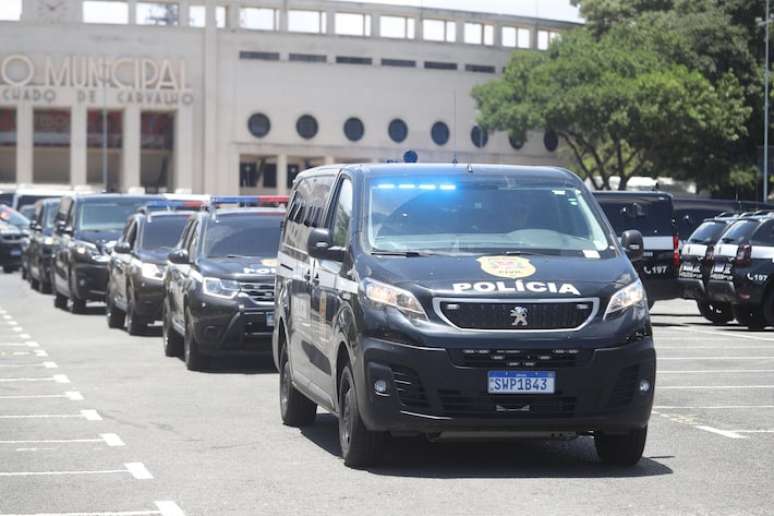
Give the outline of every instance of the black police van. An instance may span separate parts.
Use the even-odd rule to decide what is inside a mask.
[[[531,167],[387,164],[322,167],[301,173],[295,182],[279,250],[273,352],[280,374],[280,415],[286,425],[301,426],[313,423],[318,405],[338,415],[340,443],[345,464],[355,467],[377,462],[386,435],[425,434],[442,438],[449,433],[503,431],[543,437],[594,436],[599,456],[606,462],[631,466],[639,460],[645,443],[655,380],[655,354],[645,291],[624,249],[636,260],[642,256],[642,237],[635,231],[623,232],[621,246],[592,195],[574,174],[558,168]]]
[[[774,277],[774,215],[770,214],[742,216],[726,229],[715,248],[714,263],[707,286],[708,296],[713,301],[732,304],[735,317],[739,323],[753,329],[761,329],[768,325],[774,324],[774,290],[770,279]]]
[[[128,334],[139,335],[151,324],[161,319],[161,308],[164,295],[163,283],[168,255],[178,243],[186,223],[191,215],[192,211],[167,211],[172,209],[197,208],[201,204],[197,202],[158,201],[147,204],[128,220],[120,239],[114,246],[109,265],[109,277],[105,299],[107,323],[110,328],[126,327]]]
[[[51,277],[55,250],[54,223],[60,200],[52,198],[38,201],[33,205],[35,209],[30,224],[31,235],[29,244],[25,252],[25,258],[27,265],[27,273],[31,288],[38,290],[43,293],[52,293]]]
[[[55,219],[55,253],[52,282],[55,294],[54,305],[59,308],[66,308],[70,303],[70,309],[74,314],[83,312],[88,301],[103,301],[106,290],[110,257],[110,248],[119,237],[128,217],[141,206],[158,198],[142,195],[104,194],[78,194],[62,197]]]
[[[287,196],[212,197],[208,209],[196,214],[189,219],[177,248],[169,256],[169,262],[164,279],[165,294],[162,312],[164,351],[167,356],[175,356],[182,351],[188,370],[201,370],[207,367],[209,357],[270,352],[272,331],[274,326],[274,289],[276,258],[284,209],[270,206],[287,203]],[[240,207],[223,207],[233,204]]]
[[[681,250],[681,262],[678,274],[678,282],[682,289],[682,298],[696,300],[699,311],[704,318],[715,324],[724,324],[734,319],[733,307],[730,303],[710,300],[707,293],[707,285],[714,265],[715,247],[722,234],[728,226],[737,220],[739,216],[730,215],[711,218],[703,221],[689,237]]]
[[[673,219],[673,204],[671,195],[663,192],[602,192],[598,191],[594,194],[613,228],[619,236],[626,230],[637,230],[642,234],[645,248],[643,258],[635,266],[645,286],[650,306],[657,301],[673,299],[680,296],[680,288],[677,281],[677,274],[679,266],[679,242]]]

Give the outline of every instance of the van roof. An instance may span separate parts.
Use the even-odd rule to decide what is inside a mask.
[[[299,174],[296,178],[301,179],[312,176],[331,174],[343,169],[355,174],[361,174],[365,176],[392,175],[408,174],[412,177],[422,176],[455,175],[463,175],[479,173],[487,174],[500,173],[517,174],[527,178],[543,179],[568,180],[579,183],[580,179],[569,171],[558,167],[534,166],[525,166],[457,163],[459,164],[441,163],[418,164],[412,163],[385,163],[381,164],[369,163],[357,164],[327,165],[307,170]]]

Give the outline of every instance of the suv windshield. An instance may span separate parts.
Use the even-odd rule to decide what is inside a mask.
[[[513,251],[578,254],[605,251],[611,245],[599,220],[591,209],[582,191],[562,185],[534,184],[512,176],[478,175],[445,183],[431,180],[413,182],[404,178],[375,178],[369,182],[367,216],[367,244],[372,252],[430,251],[457,254]]]
[[[141,247],[146,250],[161,249],[172,249],[178,242],[187,220],[188,216],[163,216],[155,217],[151,216],[146,223],[143,234]]]
[[[267,216],[255,213],[247,213],[243,214],[220,215],[209,223],[204,236],[203,253],[207,258],[238,257],[244,256],[251,257],[276,257],[279,245],[282,216]]]
[[[753,220],[744,220],[733,223],[723,234],[721,240],[724,243],[739,243],[750,238],[755,229],[758,225],[758,222]]]
[[[670,200],[651,197],[640,196],[628,198],[600,195],[598,200],[611,225],[619,236],[626,230],[638,230],[644,236],[673,236],[673,208]]]
[[[691,235],[688,241],[691,243],[699,243],[704,244],[716,242],[727,226],[725,223],[716,221],[706,221],[701,224]]]
[[[136,212],[139,207],[148,203],[148,199],[136,198],[127,199],[115,198],[116,199],[93,200],[83,203],[80,207],[76,222],[75,230],[84,231],[121,231],[123,228],[129,216]]]
[[[58,204],[53,204],[45,207],[44,210],[43,228],[50,228],[54,226],[55,219],[56,219]]]
[[[18,212],[6,206],[2,206],[0,209],[0,220],[7,223],[12,225],[20,229],[26,229],[29,225],[29,220]]]

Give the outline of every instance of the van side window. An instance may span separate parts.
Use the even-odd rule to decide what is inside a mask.
[[[190,231],[189,240],[186,247],[190,260],[194,259],[196,251],[199,238],[199,234],[198,229],[199,224],[195,221]]]
[[[335,180],[335,175],[311,177],[302,179],[297,182],[288,214],[287,223],[284,229],[283,244],[298,250],[305,250],[310,228],[321,227],[324,223],[325,209],[327,205],[330,193]]]
[[[774,221],[768,221],[763,224],[756,230],[752,239],[752,244],[755,245],[774,247]]]
[[[133,250],[136,239],[137,235],[137,228],[138,224],[136,222],[132,222],[129,228],[127,234],[126,241],[130,246]]]
[[[332,242],[335,247],[344,247],[348,244],[350,225],[352,213],[352,187],[351,182],[348,178],[344,178],[341,182],[339,190],[338,197],[335,207],[332,225]]]

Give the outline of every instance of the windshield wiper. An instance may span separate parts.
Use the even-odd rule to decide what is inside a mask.
[[[391,256],[414,257],[419,257],[430,256],[434,253],[425,252],[423,251],[394,251],[378,250],[374,250],[370,253],[375,256]]]

